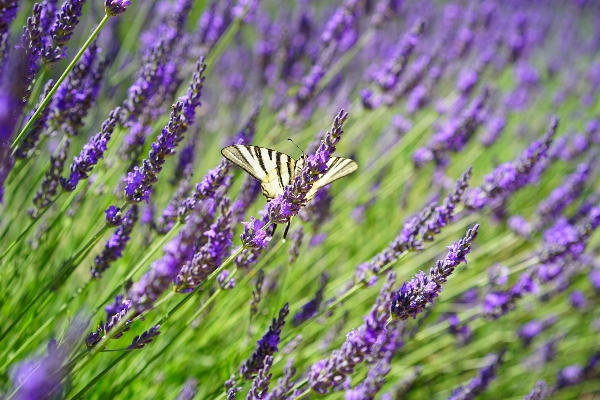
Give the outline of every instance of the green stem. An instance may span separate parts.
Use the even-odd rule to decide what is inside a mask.
[[[13,156],[17,146],[22,140],[34,122],[40,115],[43,110],[48,104],[58,88],[62,83],[78,61],[97,36],[102,28],[109,20],[110,16],[106,14],[78,52],[63,73],[56,82],[48,94],[43,100],[38,108],[14,141],[10,147],[13,148]]]

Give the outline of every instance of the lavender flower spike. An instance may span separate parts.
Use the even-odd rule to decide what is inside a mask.
[[[138,282],[134,283],[129,292],[129,296],[135,309],[140,312],[151,308],[153,304],[158,298],[169,286],[171,282],[177,275],[186,261],[190,260],[193,255],[194,249],[194,244],[197,239],[197,232],[204,232],[206,227],[206,215],[214,213],[214,206],[213,202],[209,202],[202,207],[197,207],[190,216],[187,223],[177,237],[164,247],[164,256],[153,262],[150,267],[150,270],[143,275]]]
[[[81,17],[83,6],[87,0],[66,0],[63,4],[61,9],[56,16],[56,21],[53,27],[50,31],[50,35],[52,39],[52,43],[47,44],[43,50],[42,56],[46,64],[55,63],[66,56],[66,46],[79,22],[79,17]]]
[[[493,360],[491,364],[481,369],[478,375],[466,385],[460,387],[454,390],[448,400],[471,400],[475,399],[477,395],[485,391],[491,380],[495,378],[496,373],[502,363],[502,358],[504,351],[497,355],[493,355]]]
[[[117,16],[125,12],[128,6],[132,5],[131,4],[130,0],[105,0],[104,6],[106,14],[109,16]]]
[[[268,392],[268,387],[270,383],[272,376],[270,372],[273,362],[273,356],[268,355],[264,358],[263,363],[263,367],[258,371],[257,375],[253,381],[252,386],[247,396],[247,400],[257,400],[264,399]]]
[[[394,319],[404,320],[410,317],[415,318],[426,307],[428,303],[432,303],[442,290],[442,285],[454,271],[457,266],[462,262],[466,262],[465,256],[470,252],[472,243],[477,238],[479,225],[475,225],[474,227],[468,230],[464,238],[460,240],[453,245],[448,247],[449,251],[445,259],[437,261],[436,266],[432,267],[428,277],[424,272],[420,271],[412,280],[403,284],[401,288],[396,294],[391,306],[391,314]]]
[[[120,258],[127,243],[130,239],[130,235],[138,218],[138,208],[135,204],[125,215],[122,223],[119,227],[107,242],[104,249],[94,260],[94,266],[89,270],[93,278],[97,279],[101,278],[103,272],[105,272],[110,266],[110,264]]]
[[[262,369],[264,368],[264,363],[265,357],[274,355],[278,350],[278,346],[281,340],[281,330],[285,324],[285,320],[289,312],[289,305],[287,302],[279,312],[278,318],[274,318],[268,331],[257,343],[257,348],[252,355],[240,368],[240,374],[246,379],[250,379]]]
[[[272,239],[263,228],[265,224],[262,220],[251,217],[250,222],[241,222],[244,226],[244,232],[240,235],[244,248],[266,248],[269,241]]]
[[[64,190],[70,192],[75,190],[80,180],[88,178],[93,168],[104,155],[104,153],[107,149],[108,142],[111,138],[117,123],[120,110],[119,106],[111,111],[108,118],[102,125],[101,132],[92,137],[89,142],[83,148],[80,154],[74,158],[73,162],[70,167],[70,174],[68,178],[60,178],[60,183]]]
[[[396,276],[395,272],[390,272],[387,280],[369,314],[364,318],[365,322],[356,330],[349,332],[341,348],[333,351],[328,359],[321,360],[312,365],[308,377],[308,382],[312,390],[320,394],[326,394],[343,383],[348,375],[353,373],[357,365],[363,362],[366,357],[372,357],[371,352],[381,334],[385,335],[385,326],[390,315],[389,311],[393,296],[392,288],[396,281]]]
[[[279,195],[269,203],[269,216],[272,222],[279,224],[283,224],[288,223],[293,216],[297,215],[301,207],[305,205],[306,201],[306,196],[311,189],[313,185],[327,169],[327,164],[330,159],[330,155],[336,150],[335,146],[339,141],[343,132],[342,127],[349,114],[342,109],[334,119],[331,130],[327,132],[325,141],[321,142],[316,154],[308,156],[301,172],[295,178],[293,184],[288,186],[284,189],[284,193]]]
[[[196,67],[196,71],[189,85],[187,93],[182,99],[174,104],[168,124],[152,145],[148,158],[143,160],[141,167],[135,167],[133,172],[129,172],[125,180],[125,199],[131,203],[137,203],[148,199],[152,188],[152,184],[158,181],[158,175],[162,170],[166,157],[175,154],[175,147],[183,140],[183,135],[194,121],[195,117],[195,110],[200,104],[201,91],[204,80],[203,74],[206,66],[203,62],[199,62]]]
[[[47,129],[51,108],[46,106],[40,114],[40,115],[33,123],[28,134],[18,145],[15,151],[15,157],[21,159],[27,158],[31,149],[34,149],[39,140],[41,135]],[[41,100],[47,97],[54,84],[54,82],[51,78],[44,87],[43,93],[40,97],[40,102],[35,106],[34,110],[37,110],[41,105]],[[32,116],[33,114],[35,111],[32,111]]]
[[[64,167],[65,160],[66,160],[70,142],[66,139],[56,156],[50,156],[50,163],[51,165],[44,177],[40,188],[34,197],[33,201],[35,208],[29,209],[28,214],[34,219],[38,218],[42,210],[48,207],[52,203],[52,199],[56,196],[59,185],[59,179]]]

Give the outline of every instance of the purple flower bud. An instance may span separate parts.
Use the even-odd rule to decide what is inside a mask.
[[[149,330],[144,332],[140,335],[134,337],[131,344],[126,348],[129,350],[138,350],[143,348],[147,345],[151,343],[160,333],[159,328],[160,330],[160,325],[156,325]]]
[[[160,295],[165,291],[187,261],[191,259],[194,253],[194,245],[197,239],[197,232],[205,232],[208,228],[207,224],[210,224],[215,211],[215,206],[213,201],[208,201],[196,207],[188,219],[187,223],[177,236],[165,246],[163,256],[152,263],[149,270],[142,276],[138,282],[134,283],[129,292],[129,297],[133,303],[133,307],[138,311],[143,311],[151,308]]]
[[[43,59],[46,64],[55,63],[66,56],[66,45],[72,36],[82,14],[82,9],[86,0],[66,0],[63,4],[60,11],[56,15],[56,20],[49,33],[53,42],[45,45],[43,51]]]
[[[387,337],[385,327],[390,314],[389,310],[393,294],[392,288],[396,280],[396,273],[390,272],[387,280],[369,314],[364,318],[365,322],[356,330],[349,332],[341,348],[333,351],[329,358],[319,361],[311,366],[308,377],[308,382],[312,390],[320,394],[330,393],[332,389],[338,387],[343,384],[347,376],[353,373],[357,365],[363,362],[368,356],[371,361],[380,358],[378,353],[384,343],[380,343],[375,346],[379,339]]]
[[[254,217],[251,217],[250,222],[241,222],[244,226],[244,232],[240,236],[240,237],[245,248],[266,248],[268,243],[273,237],[267,235],[266,229],[264,229],[265,223],[261,220],[255,220]]]
[[[269,203],[269,217],[272,222],[279,224],[283,224],[288,223],[293,216],[297,215],[301,207],[306,204],[306,196],[311,189],[313,185],[327,169],[327,163],[330,159],[330,155],[336,150],[335,146],[339,141],[343,132],[342,127],[348,116],[344,110],[340,110],[333,123],[331,130],[327,132],[326,137],[315,154],[310,156],[306,159],[303,167],[300,173],[296,175],[293,184],[285,187],[284,193],[279,195]]]
[[[130,0],[105,0],[104,6],[106,14],[110,16],[117,16],[125,12],[128,6],[132,5],[131,4]]]
[[[181,390],[176,398],[176,400],[193,400],[197,393],[198,381],[193,378],[189,378],[184,384]]]
[[[229,277],[230,274],[228,270],[223,270],[217,277],[217,282],[221,289],[224,290],[229,290],[235,288],[236,284],[236,282],[235,278],[231,277]]]
[[[523,400],[543,400],[547,399],[551,395],[551,391],[544,381],[540,380],[535,385],[531,392],[526,396],[525,396]]]
[[[272,323],[267,332],[257,343],[257,347],[252,355],[240,368],[240,374],[246,379],[250,379],[260,371],[264,366],[265,357],[274,355],[279,349],[278,347],[281,340],[281,331],[285,324],[285,320],[289,312],[289,304],[286,303],[283,308],[279,311],[278,317],[273,319]]]
[[[131,233],[138,218],[138,209],[135,204],[125,215],[119,227],[107,242],[106,242],[104,250],[94,259],[94,266],[89,270],[93,278],[97,279],[101,278],[103,272],[107,270],[110,266],[110,264],[120,258],[125,247],[130,238]],[[106,212],[108,221],[109,215],[109,210],[111,215],[116,211],[115,217],[120,214],[120,210],[115,209],[111,210],[110,207]]]
[[[15,150],[15,158],[24,159],[28,157],[31,150],[34,149],[39,141],[41,134],[45,132],[48,126],[48,122],[50,118],[52,109],[51,107],[45,107],[37,119],[33,123],[24,139],[20,142]],[[30,118],[40,106],[43,99],[48,95],[54,84],[54,82],[51,78],[46,84],[43,92],[38,103],[34,108],[29,118]]]
[[[323,296],[324,292],[329,276],[327,273],[321,274],[321,281],[320,286],[315,295],[314,298],[302,306],[302,307],[294,316],[292,322],[293,326],[297,327],[301,324],[314,316],[318,313],[320,307],[323,300]]]
[[[28,210],[28,214],[34,219],[38,218],[42,211],[52,203],[54,197],[56,196],[59,185],[60,174],[62,173],[67,156],[70,143],[69,140],[65,140],[55,156],[50,156],[50,168],[46,172],[42,181],[41,187],[35,195],[33,201],[35,207]]]
[[[268,393],[268,387],[270,383],[272,376],[270,372],[273,362],[273,356],[267,355],[264,359],[262,363],[263,364],[262,368],[258,370],[257,375],[254,379],[251,387],[249,391],[247,396],[247,400],[260,400],[265,398]]]
[[[570,301],[573,307],[577,308],[578,309],[582,309],[586,307],[587,303],[586,297],[585,296],[583,292],[579,290],[576,290],[571,293],[570,297]]]
[[[64,190],[70,192],[75,190],[80,180],[87,179],[93,168],[104,155],[113,132],[118,121],[118,115],[120,111],[119,106],[116,109],[111,111],[107,120],[102,125],[101,132],[92,137],[89,142],[83,148],[80,154],[74,158],[73,162],[70,167],[70,176],[66,179],[61,177],[60,182]]]
[[[220,266],[223,259],[232,245],[232,234],[230,202],[228,198],[223,198],[220,202],[220,210],[221,214],[214,223],[210,225],[210,229],[206,230],[202,235],[206,238],[203,245],[201,241],[196,243],[197,249],[191,260],[185,263],[181,268],[180,272],[174,280],[176,292],[187,292],[192,290],[204,281]]]
[[[485,391],[489,384],[495,377],[498,370],[503,363],[502,358],[504,351],[499,354],[493,355],[491,364],[479,370],[478,375],[465,385],[461,386],[453,391],[448,400],[471,400],[475,399],[477,395]]]
[[[464,238],[460,240],[453,245],[448,247],[449,251],[444,260],[437,261],[436,266],[431,269],[428,275],[421,271],[410,281],[403,284],[400,290],[396,293],[391,306],[391,313],[394,319],[404,320],[410,317],[414,318],[426,307],[428,303],[432,303],[442,290],[442,284],[446,282],[448,278],[459,264],[466,261],[465,256],[470,252],[472,243],[477,238],[479,225],[475,225],[473,228],[468,230]]]
[[[196,107],[200,105],[201,90],[204,81],[203,72],[207,66],[200,61],[196,66],[196,70],[189,85],[187,94],[179,101],[173,105],[173,109],[171,113],[169,122],[152,145],[148,158],[143,161],[141,167],[135,167],[133,172],[129,172],[125,180],[125,198],[132,203],[137,203],[148,199],[154,183],[158,180],[157,176],[162,170],[165,158],[174,154],[176,145],[183,139],[183,135],[194,121]]]
[[[106,224],[109,226],[120,226],[123,219],[123,216],[119,207],[113,206],[111,205],[106,211],[105,209],[106,218],[105,216]]]
[[[296,373],[296,369],[293,364],[293,359],[289,359],[284,368],[283,375],[281,378],[279,378],[276,385],[272,390],[265,398],[267,400],[283,400],[287,398],[286,396],[287,392],[293,388],[294,384],[293,380]]]

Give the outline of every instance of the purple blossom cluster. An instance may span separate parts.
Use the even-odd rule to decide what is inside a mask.
[[[102,274],[109,268],[111,263],[115,261],[121,257],[125,247],[129,240],[134,227],[138,219],[138,207],[134,204],[131,209],[124,216],[120,225],[108,241],[107,241],[103,250],[94,260],[94,265],[90,270],[91,276],[96,279],[101,278]]]
[[[343,384],[347,376],[353,373],[356,367],[366,359],[379,359],[377,352],[382,349],[381,344],[387,337],[386,324],[390,316],[390,307],[393,297],[393,286],[396,280],[396,273],[390,272],[387,277],[387,281],[382,288],[380,294],[368,315],[364,318],[365,322],[357,329],[350,332],[341,348],[333,351],[329,358],[319,361],[311,366],[308,377],[309,386],[315,392],[321,394],[328,394],[333,389]]]
[[[174,281],[177,292],[185,292],[190,291],[200,284],[212,273],[218,268],[232,245],[232,229],[231,222],[232,216],[229,199],[225,197],[219,201],[220,215],[213,224],[211,224],[209,229],[201,234],[207,238],[204,240],[197,240],[196,245],[197,249],[191,260],[185,263],[181,268],[179,273]]]
[[[281,332],[285,324],[285,320],[289,312],[289,304],[286,303],[279,312],[277,318],[273,318],[272,323],[267,332],[257,343],[257,347],[251,356],[240,368],[240,375],[246,379],[250,379],[265,367],[265,362],[266,358],[275,354],[279,349],[279,345],[281,341]]]
[[[394,319],[404,320],[411,317],[415,319],[418,314],[423,311],[428,304],[432,303],[442,290],[442,284],[446,282],[457,266],[466,261],[465,257],[471,250],[471,245],[478,235],[479,225],[475,225],[474,227],[468,230],[464,238],[458,241],[451,246],[447,246],[449,251],[444,260],[438,260],[435,267],[431,268],[428,276],[421,270],[410,282],[405,282],[393,298],[390,311]]]
[[[284,193],[279,195],[269,203],[269,217],[272,222],[278,224],[288,223],[292,217],[298,214],[301,207],[306,204],[306,196],[323,173],[327,171],[328,165],[331,155],[336,150],[336,146],[340,139],[343,132],[342,127],[348,116],[348,114],[342,109],[334,119],[331,130],[327,132],[325,139],[321,144],[314,155],[308,156],[300,173],[296,175],[293,184],[285,187]]]
[[[196,108],[201,105],[200,100],[204,78],[203,74],[206,66],[202,61],[196,65],[196,70],[190,83],[187,94],[179,101],[174,104],[170,117],[169,122],[152,145],[148,159],[143,160],[141,167],[135,167],[133,172],[129,172],[125,180],[125,197],[128,202],[135,203],[149,200],[152,184],[158,181],[157,175],[162,171],[165,158],[174,154],[176,146],[182,141],[183,135],[194,121]]]
[[[70,174],[68,178],[60,178],[60,182],[63,189],[69,192],[74,191],[81,180],[89,178],[89,175],[93,168],[104,155],[107,150],[107,145],[111,138],[118,121],[119,107],[112,111],[107,119],[102,125],[101,131],[90,139],[89,143],[85,144],[79,156],[74,157],[73,162],[70,167]]]

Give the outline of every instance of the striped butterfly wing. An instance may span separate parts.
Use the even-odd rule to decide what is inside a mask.
[[[278,194],[283,193],[284,187],[290,184],[293,180],[296,167],[296,162],[292,157],[274,150],[257,146],[236,144],[231,146],[226,147],[221,150],[223,156],[243,169],[252,176],[261,182],[261,188],[263,193],[268,200],[274,199]]]
[[[311,200],[319,189],[338,179],[348,175],[357,170],[358,166],[354,160],[340,157],[332,157],[328,162],[328,169],[313,186],[306,196],[307,201]]]

